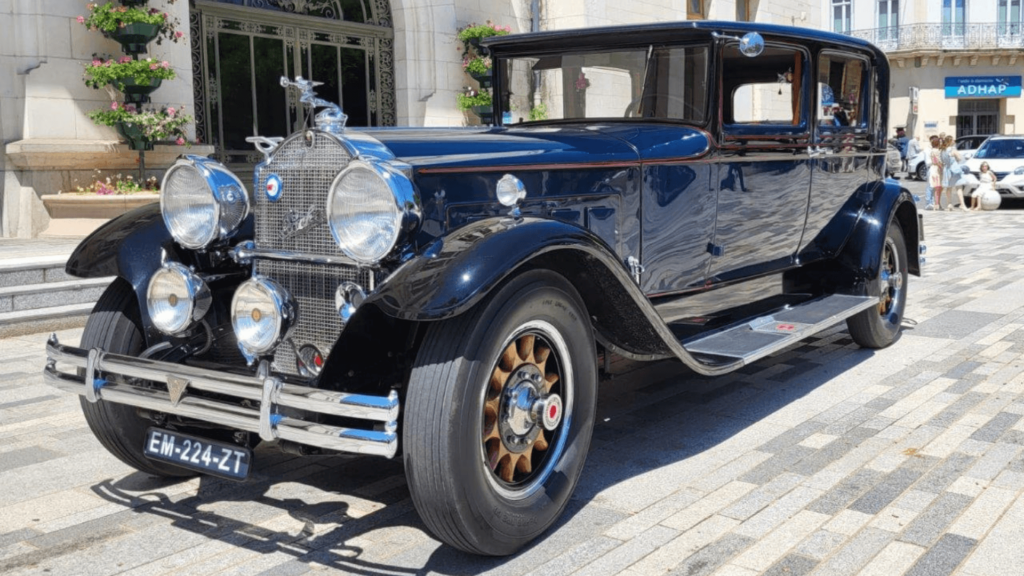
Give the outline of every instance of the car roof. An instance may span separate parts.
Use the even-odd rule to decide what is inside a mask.
[[[842,34],[806,28],[746,22],[700,20],[695,21],[668,22],[547,31],[489,37],[481,40],[481,44],[501,54],[536,53],[546,51],[563,51],[595,47],[608,48],[641,44],[668,44],[697,39],[711,39],[714,34],[741,35],[750,32],[760,33],[768,40],[815,42],[832,47],[850,48],[873,53],[876,65],[887,66],[888,60],[884,53],[868,41]]]

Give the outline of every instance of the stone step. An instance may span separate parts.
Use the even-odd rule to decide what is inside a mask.
[[[78,304],[95,303],[112,280],[109,276],[104,278],[74,279],[58,282],[25,285],[0,288],[0,313],[42,309],[51,307]]]
[[[84,303],[13,312],[0,313],[0,338],[55,331],[80,327],[84,326],[89,314],[95,303]]]
[[[4,258],[0,254],[0,288],[41,284],[74,280],[74,278],[63,271],[68,258],[67,254],[32,257]]]

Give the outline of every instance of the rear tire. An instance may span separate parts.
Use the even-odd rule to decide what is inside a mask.
[[[887,347],[894,342],[900,331],[906,301],[908,284],[907,253],[906,244],[902,231],[896,222],[890,222],[882,251],[878,278],[871,283],[872,289],[869,294],[879,298],[879,304],[861,312],[847,320],[847,326],[854,341],[862,347],[876,349]]]
[[[554,272],[537,270],[515,278],[473,310],[429,327],[411,374],[404,407],[403,439],[405,468],[412,499],[424,523],[436,537],[459,550],[482,555],[509,555],[548,529],[563,512],[581,474],[593,431],[597,380],[596,348],[586,309],[572,285]],[[549,413],[552,397],[558,395],[557,424],[537,416]],[[542,407],[538,412],[522,410],[521,406]]]
[[[103,447],[124,463],[141,472],[162,477],[180,477],[195,476],[194,472],[151,460],[142,455],[147,430],[153,423],[139,416],[135,407],[101,401],[91,403],[83,396],[80,401],[85,418],[90,428]],[[89,316],[82,337],[80,347],[84,349],[99,348],[108,352],[136,356],[143,351],[144,341],[136,296],[131,285],[117,277],[105,291]]]
[[[928,177],[928,167],[925,162],[921,162],[918,166],[916,170],[916,176],[918,180],[923,181],[927,181]]]

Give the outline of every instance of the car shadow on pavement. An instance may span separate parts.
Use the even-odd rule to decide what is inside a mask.
[[[637,365],[624,361],[617,363],[620,374],[602,379],[594,437],[584,474],[564,514],[554,526],[518,554],[505,558],[474,557],[428,539],[386,557],[379,548],[368,555],[364,545],[388,546],[394,531],[375,533],[404,526],[427,533],[409,497],[400,460],[347,456],[301,458],[272,450],[258,449],[254,477],[243,483],[201,476],[197,490],[172,490],[178,484],[139,473],[93,485],[96,495],[139,513],[168,518],[172,526],[263,554],[284,553],[294,557],[289,563],[318,564],[354,574],[476,574],[514,562],[523,564],[523,573],[536,567],[536,557],[550,558],[552,546],[563,552],[597,535],[585,517],[587,505],[600,506],[624,492],[648,490],[641,477],[705,452],[811,392],[824,383],[870,358],[874,352],[854,346],[848,335],[837,327],[734,373],[714,378],[698,376],[673,360]],[[302,529],[276,530],[258,525],[279,516],[282,510],[301,523]],[[230,517],[215,511],[221,502],[258,502],[258,510],[240,504]],[[657,491],[669,495],[681,486],[657,486]],[[363,556],[382,556],[381,561],[369,561]],[[634,488],[623,484],[634,480],[640,483]],[[273,571],[285,570],[279,563]]]

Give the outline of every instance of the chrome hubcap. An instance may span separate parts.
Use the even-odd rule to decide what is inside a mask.
[[[885,317],[892,312],[900,300],[904,280],[901,272],[898,252],[893,241],[887,238],[883,251],[879,281],[879,314]]]

